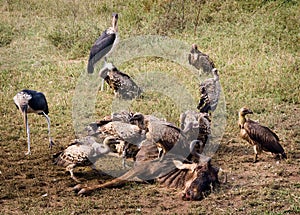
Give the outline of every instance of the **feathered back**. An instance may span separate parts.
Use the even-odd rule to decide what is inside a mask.
[[[205,73],[211,73],[212,69],[216,68],[215,67],[214,63],[207,54],[205,54],[198,50],[198,48],[196,44],[193,44],[189,56],[188,54],[188,59],[189,63],[195,67],[196,69],[201,70]]]
[[[139,145],[139,143],[145,139],[145,137],[144,133],[137,125],[133,125],[128,123],[126,123],[119,121],[113,121],[107,124],[106,124],[99,128],[100,132],[105,135],[109,136],[113,136],[120,139],[130,143],[132,144]]]
[[[142,89],[134,82],[130,76],[120,71],[116,68],[114,68],[108,72],[107,76],[105,80],[114,91],[116,96],[121,98],[124,99],[133,99],[139,97],[142,93]]]
[[[210,106],[211,110],[213,111],[216,109],[220,95],[221,91],[221,85],[220,83],[217,69],[214,68],[213,71],[214,77],[205,80],[201,83],[199,88],[201,97],[205,98],[205,93],[208,97],[208,99]],[[205,89],[205,92],[202,91]]]
[[[181,134],[181,130],[178,127],[171,123],[162,121],[150,121],[148,124],[148,131],[147,135],[146,133],[147,139],[151,139],[152,141],[156,143],[160,143],[165,150],[168,151],[176,144],[179,139]]]
[[[277,135],[271,130],[268,127],[260,125],[258,122],[253,121],[249,119],[247,119],[244,125],[244,128],[249,136],[253,141],[258,142],[261,146],[263,150],[268,151],[272,153],[278,154],[279,153],[285,156],[284,150],[280,143],[279,144],[279,139]]]
[[[71,145],[63,151],[58,153],[53,156],[55,165],[66,167],[70,165],[79,166],[87,166],[92,164],[89,158],[91,158],[94,153],[94,149],[90,146],[76,143],[78,144]]]
[[[94,138],[90,136],[87,136],[80,139],[76,139],[71,142],[64,150],[53,155],[54,163],[55,164],[66,167],[70,165],[79,166],[86,166],[90,165],[98,158],[104,154],[108,153],[109,149],[106,145],[96,142]]]

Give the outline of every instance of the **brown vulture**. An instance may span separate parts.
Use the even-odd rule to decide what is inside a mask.
[[[198,48],[196,44],[192,44],[192,48],[188,56],[188,60],[190,65],[193,65],[196,69],[201,70],[205,73],[209,74],[215,67],[214,63],[207,54],[202,53]]]
[[[148,141],[156,144],[158,148],[159,152],[159,156],[162,160],[164,154],[165,154],[172,149],[174,145],[178,142],[181,134],[181,129],[177,127],[173,124],[162,119],[157,118],[154,116],[148,115],[144,115],[140,113],[135,113],[130,120],[130,123],[137,125],[140,129],[145,130],[146,134],[146,140]]]
[[[257,160],[257,156],[261,153],[261,151],[271,152],[272,154],[281,155],[281,157],[286,159],[287,157],[284,150],[282,146],[280,145],[278,136],[272,131],[267,127],[259,124],[259,123],[248,118],[246,118],[247,113],[248,114],[253,114],[253,112],[249,109],[245,107],[244,107],[240,109],[239,114],[239,120],[238,122],[240,130],[240,136],[249,143],[254,146],[254,151],[255,155],[254,158],[254,162],[258,161]]]
[[[114,65],[110,63],[106,63],[99,73],[100,77],[103,78],[114,91],[115,96],[122,99],[129,100],[135,99],[140,97],[143,91],[142,90],[133,80],[130,76],[118,70]]]

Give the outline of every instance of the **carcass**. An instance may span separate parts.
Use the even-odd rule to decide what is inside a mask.
[[[182,200],[201,200],[205,194],[209,192],[219,184],[218,175],[219,168],[212,166],[210,158],[197,153],[193,149],[194,145],[198,144],[198,140],[195,140],[190,143],[179,141],[174,148],[161,159],[157,158],[158,150],[154,143],[146,141],[146,143],[142,145],[140,150],[137,155],[136,165],[123,175],[105,183],[96,185],[86,186],[79,184],[74,187],[74,191],[79,191],[78,194],[83,195],[99,189],[118,186],[122,185],[128,181],[146,182],[155,181],[170,188],[174,188],[182,191]],[[198,158],[198,162],[193,162],[188,159],[189,155],[195,156]]]

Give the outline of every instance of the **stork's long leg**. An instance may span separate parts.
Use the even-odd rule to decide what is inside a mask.
[[[105,82],[104,78],[102,78],[101,83],[101,91],[105,90],[104,89],[104,86]],[[105,56],[104,58],[104,67],[105,67],[107,63],[107,59]]]
[[[102,77],[101,84],[101,91],[105,90],[104,89],[104,81],[105,81]]]
[[[28,121],[27,115],[27,111],[24,111],[23,114],[24,118],[24,122],[26,130],[27,136],[28,150],[26,154],[26,155],[30,155],[31,154],[30,145],[30,131]]]
[[[52,146],[54,145],[54,141],[53,143],[50,130],[51,123],[50,125],[50,119],[47,114],[46,114],[43,112],[42,112],[46,118],[48,125],[48,129],[49,143],[49,148],[52,149]]]

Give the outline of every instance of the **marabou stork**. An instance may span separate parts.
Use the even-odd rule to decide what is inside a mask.
[[[282,146],[280,145],[278,136],[272,131],[267,127],[261,125],[257,122],[245,117],[248,114],[253,114],[253,112],[249,109],[245,107],[244,107],[240,109],[239,114],[239,118],[238,122],[240,130],[240,136],[249,143],[254,146],[254,151],[255,155],[254,158],[254,162],[258,161],[257,160],[257,156],[263,151],[270,152],[274,154],[279,154],[284,158],[286,159],[287,157]]]
[[[118,41],[118,26],[117,28],[118,14],[113,12],[112,17],[112,26],[105,30],[101,35],[95,42],[93,46],[91,47],[90,52],[87,69],[88,73],[93,73],[94,69],[94,66],[100,59],[104,57],[104,62],[108,61],[107,60],[107,56],[112,52],[116,45]],[[102,80],[101,90],[103,90],[104,80]]]
[[[48,115],[47,115],[49,112],[46,98],[44,94],[43,93],[32,90],[24,89],[16,94],[13,99],[15,104],[19,110],[20,110],[23,115],[24,119],[24,122],[27,134],[28,150],[29,151],[25,154],[29,154],[31,153],[30,148],[30,133],[27,116],[27,113],[34,113],[45,116],[48,124],[48,129],[49,143],[50,150],[54,144],[51,137],[50,130],[50,119]]]

